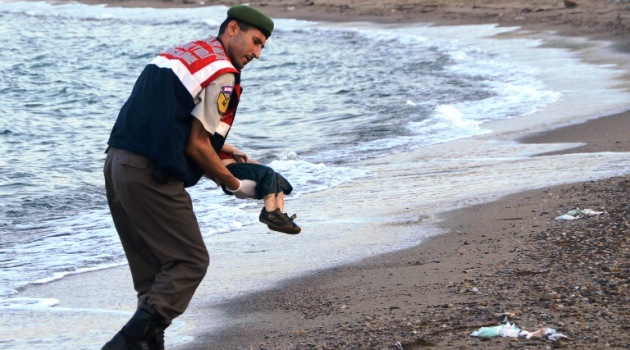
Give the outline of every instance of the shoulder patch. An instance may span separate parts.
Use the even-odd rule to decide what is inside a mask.
[[[223,86],[222,88],[221,86],[221,91],[218,96],[217,101],[218,110],[220,114],[224,114],[228,109],[229,104],[232,92],[233,92],[233,87],[231,86]]]

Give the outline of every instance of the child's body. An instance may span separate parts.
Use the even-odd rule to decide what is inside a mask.
[[[301,229],[293,220],[296,216],[288,216],[284,211],[284,195],[290,194],[293,188],[289,182],[283,176],[267,166],[252,160],[244,153],[230,145],[226,144],[219,155],[229,171],[237,178],[242,181],[251,181],[255,182],[255,191],[253,191],[251,198],[260,199],[264,200],[264,206],[259,216],[259,221],[266,224],[269,229],[289,234],[295,234],[300,233]],[[224,192],[228,194],[233,194],[223,186],[222,187]]]

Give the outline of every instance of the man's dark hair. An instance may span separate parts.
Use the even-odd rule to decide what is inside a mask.
[[[254,27],[233,17],[227,17],[224,21],[220,26],[218,36],[222,35],[225,31],[230,21],[235,20],[237,23],[241,31],[246,32],[250,29]]]

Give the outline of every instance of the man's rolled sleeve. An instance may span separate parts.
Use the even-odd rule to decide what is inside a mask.
[[[199,96],[201,100],[194,108],[191,114],[201,122],[205,129],[209,133],[214,134],[219,124],[222,115],[225,110],[220,104],[226,87],[231,88],[228,90],[232,91],[235,83],[235,78],[234,74],[228,73],[220,76],[205,88],[201,92]]]

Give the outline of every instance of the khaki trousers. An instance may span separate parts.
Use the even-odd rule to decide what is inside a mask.
[[[154,164],[147,158],[121,149],[110,148],[106,158],[104,170],[107,198],[113,220],[128,261],[135,289],[138,293],[138,306],[164,318],[168,323],[185,311],[196,289],[205,275],[209,264],[209,257],[193,210],[191,198],[184,188],[182,182],[172,179],[163,184],[153,179]]]

